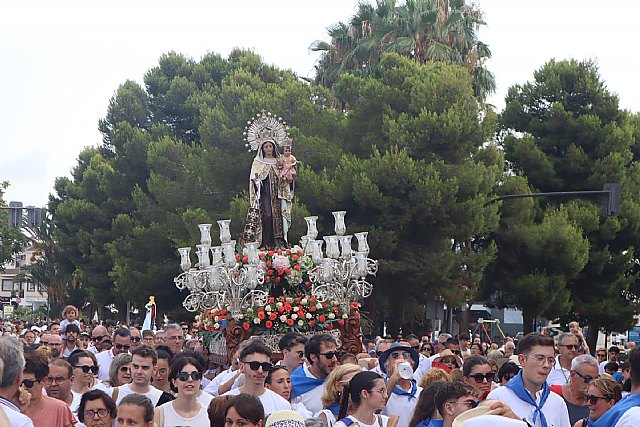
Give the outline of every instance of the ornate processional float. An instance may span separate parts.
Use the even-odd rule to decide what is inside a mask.
[[[297,244],[290,245],[287,236],[291,215],[297,160],[291,153],[292,141],[282,120],[262,111],[246,128],[245,139],[250,151],[257,151],[251,170],[249,186],[250,205],[241,241],[232,240],[229,220],[218,220],[220,245],[213,245],[211,234],[212,224],[199,224],[201,237],[196,249],[197,263],[192,264],[189,247],[179,248],[181,272],[174,280],[178,289],[190,292],[182,302],[186,310],[197,313],[196,320],[210,352],[226,358],[240,342],[256,334],[277,353],[279,339],[285,332],[296,331],[304,334],[327,333],[333,334],[344,352],[357,353],[361,352],[359,307],[363,299],[371,295],[372,286],[366,279],[377,274],[378,262],[370,258],[366,232],[346,234],[345,211],[332,212],[335,219],[334,234],[318,239],[317,216],[305,217],[307,232]],[[355,236],[357,248],[352,247]]]

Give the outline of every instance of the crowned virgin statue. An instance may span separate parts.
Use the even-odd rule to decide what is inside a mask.
[[[291,210],[297,161],[291,153],[291,141],[281,120],[263,112],[248,126],[246,134],[247,145],[257,152],[252,164],[249,182],[249,193],[250,205],[245,226],[243,237],[245,241],[259,241],[261,250],[268,250],[288,247],[287,234],[291,219]]]

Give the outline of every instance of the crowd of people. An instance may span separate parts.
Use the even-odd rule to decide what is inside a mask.
[[[295,331],[282,336],[276,356],[259,336],[241,342],[235,349],[228,369],[211,369],[195,330],[189,323],[166,325],[162,331],[140,330],[136,327],[111,323],[91,327],[78,321],[78,309],[69,305],[63,312],[63,321],[36,324],[3,322],[3,333],[0,342],[0,425],[23,427],[193,426],[232,427],[350,427],[468,427],[479,426],[586,427],[640,427],[640,354],[631,343],[627,348],[597,348],[593,357],[575,324],[555,338],[531,332],[516,342],[507,336],[501,344],[482,342],[479,336],[441,334],[435,339],[412,335],[390,339],[365,340],[359,354],[341,353],[332,334],[317,334],[308,338]]]

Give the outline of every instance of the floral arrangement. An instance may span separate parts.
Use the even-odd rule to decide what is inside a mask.
[[[292,331],[302,332],[332,330],[343,325],[345,320],[351,315],[359,316],[359,304],[355,302],[351,303],[348,310],[342,309],[335,301],[327,302],[320,302],[313,296],[294,297],[288,296],[269,297],[268,302],[264,307],[255,307],[247,309],[246,313],[241,314],[237,322],[245,331],[252,331],[255,335],[284,333]],[[200,333],[208,338],[221,334],[233,319],[227,309],[217,310],[205,309],[201,315],[196,316]]]
[[[309,255],[304,255],[304,251],[299,246],[295,246],[291,249],[260,252],[259,256],[260,260],[259,267],[264,273],[264,282],[263,287],[268,292],[274,290],[276,294],[286,293],[301,296],[307,294],[311,286],[309,278],[308,272],[314,268],[313,261]],[[243,264],[248,263],[248,257],[237,254],[236,259],[238,263]]]

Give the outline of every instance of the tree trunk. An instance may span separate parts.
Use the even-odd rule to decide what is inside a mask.
[[[601,325],[598,323],[592,322],[588,324],[588,331],[586,339],[591,354],[595,356],[599,329]]]
[[[522,309],[523,315],[523,334],[525,335],[534,331],[534,319],[531,315],[528,310]]]

